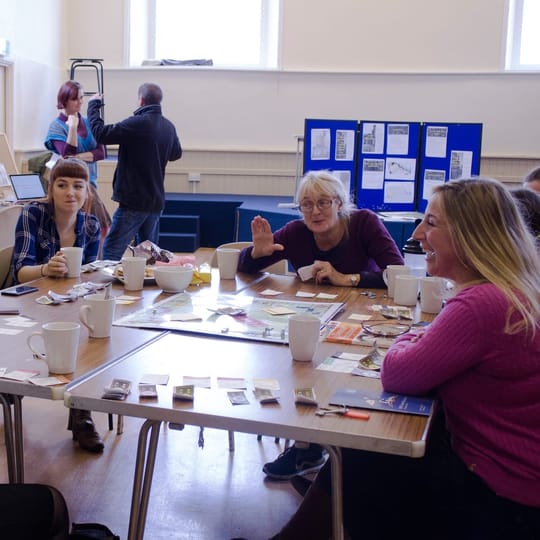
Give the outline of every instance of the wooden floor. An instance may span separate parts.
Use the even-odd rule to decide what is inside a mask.
[[[261,469],[264,463],[274,459],[283,449],[283,440],[277,445],[272,437],[264,437],[259,443],[255,435],[235,434],[236,451],[229,453],[227,432],[210,429],[204,429],[205,445],[201,450],[197,445],[199,429],[189,425],[182,431],[171,430],[165,425],[161,432],[144,538],[152,540],[224,540],[239,537],[255,540],[266,539],[275,534],[297,507],[300,498],[288,483],[267,482]],[[23,399],[25,457],[25,481],[50,484],[60,489],[66,498],[72,522],[103,522],[124,540],[127,536],[134,464],[140,420],[125,417],[124,433],[120,436],[108,431],[107,415],[98,412],[93,415],[97,428],[105,442],[104,454],[94,456],[77,448],[66,428],[68,413],[62,402],[27,398]],[[3,425],[0,434],[0,482],[7,482]]]

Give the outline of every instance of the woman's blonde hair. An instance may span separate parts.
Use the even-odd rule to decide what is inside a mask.
[[[517,333],[525,329],[534,335],[538,327],[540,318],[540,257],[533,239],[511,194],[500,182],[487,178],[472,178],[449,182],[435,188],[434,192],[438,197],[442,212],[448,224],[452,246],[462,264],[476,273],[478,282],[490,282],[505,294],[511,305],[508,313],[505,331],[510,334]],[[520,315],[516,320],[513,316],[516,312]]]

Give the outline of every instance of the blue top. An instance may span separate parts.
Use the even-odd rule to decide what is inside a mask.
[[[24,266],[34,266],[47,263],[61,248],[59,236],[49,203],[35,202],[23,206],[15,231],[15,241],[12,259],[11,270],[15,283],[18,283],[17,276],[18,271]],[[86,264],[95,261],[98,255],[100,240],[100,226],[96,217],[79,209],[75,229],[76,237],[74,247],[83,247],[83,256],[82,263]]]
[[[67,144],[67,140],[69,129],[66,123],[67,117],[63,113],[50,124],[44,144],[47,149],[64,157],[77,153],[92,152],[96,161],[85,163],[88,167],[89,171],[90,182],[97,188],[97,160],[104,159],[105,151],[103,145],[98,145],[91,131],[89,122],[86,118],[79,114],[79,126],[77,130],[77,148]]]

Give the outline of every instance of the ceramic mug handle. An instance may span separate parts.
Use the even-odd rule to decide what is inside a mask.
[[[30,349],[34,355],[40,359],[45,360],[46,360],[46,355],[40,352],[32,346],[33,337],[40,336],[43,341],[44,337],[43,339],[43,333],[41,332],[35,332],[31,334],[30,334],[27,339],[27,344]]]

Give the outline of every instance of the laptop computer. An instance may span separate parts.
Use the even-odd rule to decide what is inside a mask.
[[[39,173],[25,173],[23,174],[13,174],[9,175],[10,180],[16,199],[20,202],[37,200],[45,198],[47,194],[42,184]]]

